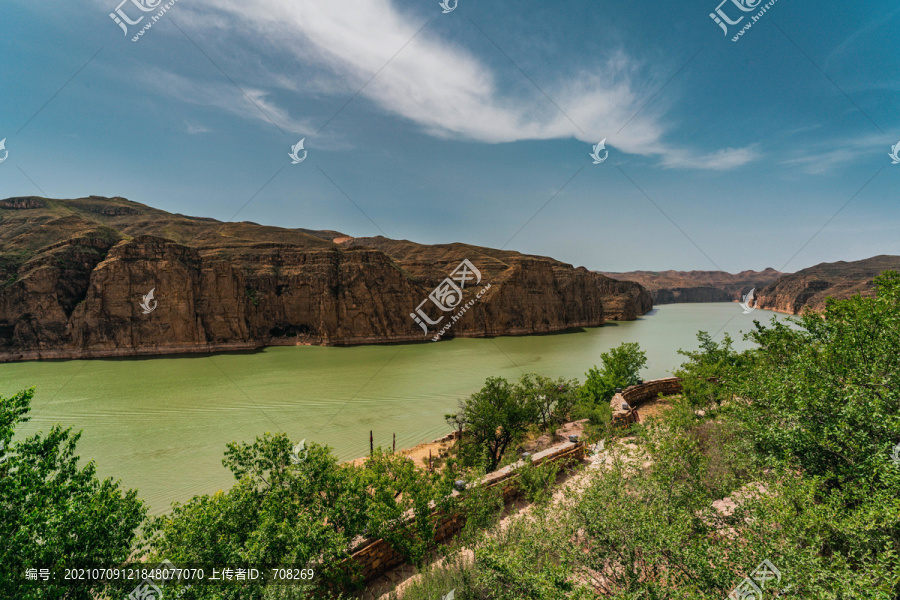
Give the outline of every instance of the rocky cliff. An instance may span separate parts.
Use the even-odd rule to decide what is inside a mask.
[[[637,271],[621,273],[608,272],[603,274],[614,279],[634,281],[650,291],[654,304],[705,302],[722,302],[739,301],[752,289],[760,290],[783,274],[769,267],[763,271],[745,271],[735,274],[719,271],[665,271],[661,272],[649,271]]]
[[[827,298],[845,299],[856,294],[861,294],[865,296],[874,295],[873,278],[886,270],[900,271],[900,256],[882,255],[863,260],[848,262],[823,263],[780,278],[776,281],[758,291],[757,307],[792,314],[799,314],[806,309],[817,311],[824,309]]]
[[[68,201],[31,197],[0,200],[0,360],[201,352],[285,344],[342,344],[417,341],[431,338],[409,316],[465,258],[481,271],[482,283],[465,288],[463,304],[489,283],[491,288],[456,321],[444,337],[539,333],[603,324],[608,319],[632,319],[652,309],[650,294],[638,284],[621,282],[549,258],[459,244],[428,246],[383,238],[353,238],[337,232],[269,227],[247,222],[232,223],[168,213],[120,198],[89,197]],[[428,314],[443,325],[456,310],[442,314],[431,306]]]

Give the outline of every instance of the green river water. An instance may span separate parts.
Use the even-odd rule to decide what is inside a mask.
[[[99,475],[118,477],[127,488],[137,488],[154,513],[166,512],[171,502],[230,487],[233,478],[220,464],[227,441],[250,441],[267,431],[286,431],[294,442],[304,439],[332,446],[340,459],[350,459],[368,453],[370,429],[374,431],[375,445],[389,446],[395,432],[399,450],[433,439],[451,431],[442,416],[455,409],[457,400],[478,389],[488,375],[516,379],[524,372],[583,379],[585,370],[598,362],[600,353],[625,342],[638,342],[648,355],[649,365],[642,375],[647,379],[666,376],[683,360],[676,350],[696,348],[696,331],[731,333],[741,347],[747,347],[739,332],[751,329],[753,320],[767,321],[776,314],[760,310],[744,316],[736,303],[662,305],[640,319],[562,334],[488,339],[459,339],[436,343],[343,347],[272,347],[257,352],[170,357],[29,362],[0,365],[0,396],[35,385],[32,419],[23,429],[23,434],[48,429],[56,422],[84,432],[78,448],[82,458],[96,460]]]

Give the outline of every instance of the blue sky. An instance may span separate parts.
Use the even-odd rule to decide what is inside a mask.
[[[900,167],[887,156],[900,139],[900,52],[900,8],[881,2],[779,0],[735,43],[709,18],[719,1],[622,3],[609,0],[496,3],[462,0],[446,15],[435,0],[179,0],[136,43],[129,40],[149,17],[125,35],[109,16],[119,0],[81,2],[4,0],[0,22],[0,134],[10,155],[0,166],[0,197],[31,195],[68,198],[92,195],[121,196],[172,212],[282,226],[338,230],[353,236],[383,235],[426,243],[463,242],[545,255],[597,270],[802,268],[825,261],[855,260],[878,254],[900,254]],[[610,158],[595,166],[589,156],[593,145],[605,138]],[[287,153],[303,137],[308,160],[293,166]],[[752,16],[729,1],[721,8],[733,19]],[[121,8],[133,20],[144,14],[129,0]],[[755,6],[760,0],[732,0]]]

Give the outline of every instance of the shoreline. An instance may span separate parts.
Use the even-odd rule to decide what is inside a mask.
[[[325,339],[313,337],[269,340],[265,342],[228,342],[216,344],[187,344],[167,346],[156,346],[136,348],[108,348],[86,349],[65,348],[59,349],[35,349],[0,353],[0,363],[10,363],[34,361],[77,360],[108,358],[170,357],[234,352],[258,351],[270,347],[313,346],[332,347],[424,343],[433,343],[429,335],[404,335],[385,337],[346,337],[338,339]],[[597,324],[588,322],[568,324],[564,327],[535,330],[520,328],[506,331],[460,332],[444,337],[445,341],[457,338],[474,338],[517,337],[560,334],[587,328],[603,327],[607,322]]]

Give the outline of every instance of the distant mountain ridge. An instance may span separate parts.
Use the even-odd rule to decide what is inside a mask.
[[[824,309],[826,298],[845,299],[857,294],[868,296],[874,295],[874,277],[887,270],[900,271],[900,256],[881,255],[862,260],[846,262],[822,263],[782,277],[757,291],[757,307],[792,314],[799,314],[806,309],[820,311]]]
[[[259,348],[266,345],[382,343],[428,339],[410,315],[464,258],[471,260],[491,287],[444,335],[472,337],[539,333],[601,325],[608,320],[632,320],[652,309],[651,294],[637,283],[618,281],[550,258],[461,244],[426,245],[384,238],[355,238],[336,231],[281,228],[174,214],[124,199],[92,196],[67,201],[25,196],[0,200],[0,361],[52,358],[145,355]],[[151,289],[155,294],[148,313],[140,305]],[[433,312],[432,317],[446,324],[453,313]],[[466,288],[462,302],[472,300],[477,289]]]
[[[638,282],[650,292],[655,304],[662,304],[696,302],[721,302],[738,301],[753,288],[760,289],[784,275],[770,267],[762,271],[745,271],[735,274],[719,271],[664,271],[600,272],[614,279]]]

